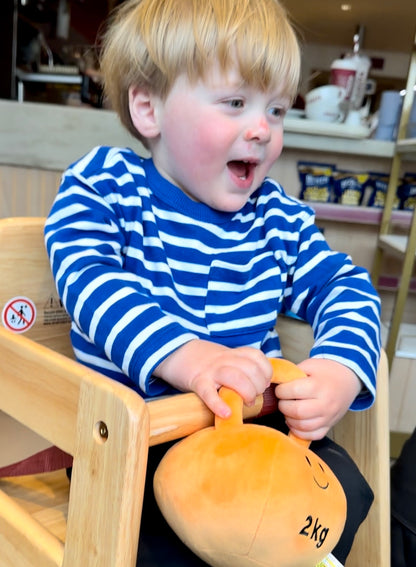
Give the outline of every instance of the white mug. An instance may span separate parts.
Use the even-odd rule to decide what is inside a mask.
[[[332,122],[340,122],[344,117],[343,103],[345,99],[346,92],[343,87],[335,85],[323,85],[325,86],[318,87],[308,92],[305,97],[305,113],[307,118],[315,121]]]

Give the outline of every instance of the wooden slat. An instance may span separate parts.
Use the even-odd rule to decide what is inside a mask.
[[[73,361],[20,335],[16,335],[0,327],[0,348],[2,355],[2,394],[0,398],[0,409],[13,417],[55,445],[73,455],[74,451],[75,437],[80,381],[90,371]],[[36,367],[36,381],[32,374]]]
[[[76,457],[72,474],[64,567],[135,567],[147,462],[149,429],[149,420],[145,402],[135,392],[117,383],[98,376],[81,385],[78,430],[86,433],[77,436]],[[104,437],[100,436],[100,425],[106,433]]]
[[[13,499],[15,503],[22,507],[25,512],[29,514],[63,543],[65,540],[69,493],[69,481],[66,475],[66,471],[63,469],[49,473],[45,473],[0,479],[0,489],[8,496]]]
[[[63,558],[64,546],[61,542],[3,492],[0,490],[0,567],[16,566],[21,567],[61,567]]]
[[[147,402],[147,406],[150,417],[150,438],[149,442],[150,446],[181,438],[201,429],[213,425],[214,421],[213,413],[206,406],[196,394],[190,393],[188,394],[181,394]],[[261,411],[263,407],[263,395],[258,396],[254,405],[249,408],[245,406],[243,414],[244,419],[257,416]]]

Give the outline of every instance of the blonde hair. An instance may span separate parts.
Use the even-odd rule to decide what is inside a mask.
[[[228,70],[237,63],[242,80],[263,90],[277,86],[282,89],[282,94],[293,100],[297,90],[300,71],[300,56],[297,38],[284,9],[277,0],[127,0],[115,12],[103,37],[103,48],[101,56],[101,68],[104,79],[105,92],[125,127],[137,138],[142,139],[131,122],[128,100],[128,91],[131,86],[146,87],[153,93],[165,98],[179,74],[186,73],[191,83],[203,78],[213,62],[218,62],[222,70]]]

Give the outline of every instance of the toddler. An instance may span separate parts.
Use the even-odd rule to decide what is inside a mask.
[[[282,356],[275,325],[278,314],[289,310],[312,325],[315,341],[309,358],[300,364],[309,378],[275,387],[284,423],[298,436],[316,441],[311,446],[334,470],[344,487],[348,502],[347,526],[331,561],[344,564],[355,533],[371,505],[372,492],[348,456],[325,435],[348,409],[364,410],[373,403],[380,346],[379,300],[365,269],[354,266],[347,255],[332,251],[314,223],[313,210],[286,194],[280,185],[266,175],[282,150],[284,117],[296,94],[300,69],[300,54],[297,39],[286,13],[277,0],[128,0],[118,8],[104,37],[101,65],[107,95],[123,124],[149,151],[151,157],[142,157],[131,148],[97,147],[67,169],[45,227],[46,244],[59,294],[72,320],[71,337],[77,360],[131,387],[145,397],[181,391],[195,391],[213,412],[226,418],[230,410],[217,394],[220,386],[232,387],[249,406],[271,381],[271,366],[267,358]],[[144,507],[139,555],[140,565],[199,565],[203,563],[180,545],[158,516],[148,490]],[[166,447],[152,450],[151,466],[155,465]]]

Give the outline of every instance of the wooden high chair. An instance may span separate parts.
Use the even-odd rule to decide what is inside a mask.
[[[0,335],[0,468],[10,474],[21,471],[51,470],[62,465],[69,455],[73,456],[73,471],[70,492],[64,470],[53,472],[0,479],[0,567],[133,567],[136,563],[139,529],[148,446],[181,437],[213,423],[212,414],[194,394],[183,394],[145,403],[138,394],[74,361],[69,341],[69,321],[57,296],[43,242],[44,218],[11,218],[0,220],[0,311],[2,315]],[[347,566],[389,567],[390,563],[389,511],[388,384],[386,359],[383,354],[379,368],[377,402],[370,410],[358,413],[349,412],[333,432],[334,439],[345,447],[360,467],[375,493],[375,501],[368,517],[357,535]],[[306,357],[311,338],[310,327],[297,321],[282,319],[279,325],[285,357],[297,362]],[[246,417],[258,415],[263,407],[263,397],[259,396],[256,406],[247,410]]]

